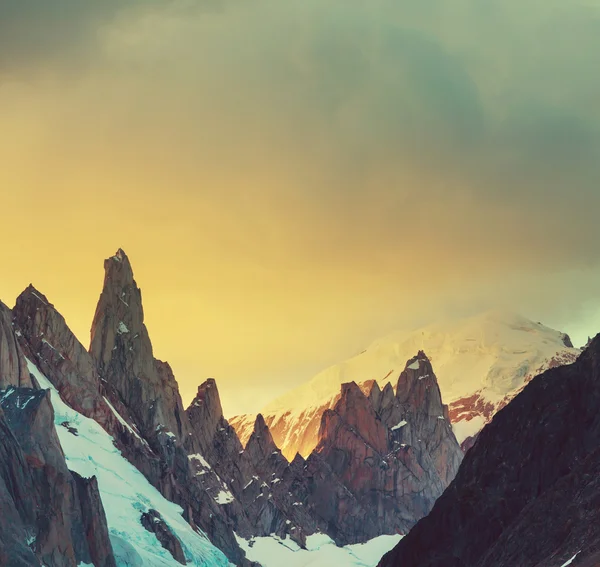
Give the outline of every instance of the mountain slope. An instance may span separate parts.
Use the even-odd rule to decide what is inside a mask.
[[[396,380],[407,360],[420,350],[425,351],[436,370],[443,399],[449,406],[450,416],[457,439],[461,442],[473,435],[533,377],[548,368],[573,362],[581,352],[573,347],[567,335],[514,314],[497,311],[490,311],[478,316],[451,322],[436,323],[412,332],[399,332],[376,341],[359,355],[325,370],[306,383],[272,402],[261,411],[278,445],[289,459],[297,452],[305,456],[316,446],[321,416],[327,409],[332,409],[338,400],[340,384],[353,381],[360,385],[369,380],[375,380],[383,389],[388,382]],[[236,416],[229,420],[244,444],[249,437],[255,416]]]
[[[104,504],[109,532],[117,564],[138,567],[149,565],[156,567],[173,567],[181,565],[160,542],[156,536],[142,525],[141,516],[151,510],[158,511],[171,532],[180,541],[188,565],[211,567],[223,567],[231,565],[224,555],[210,543],[205,535],[193,529],[183,518],[181,508],[165,499],[145,478],[140,472],[121,455],[114,445],[113,440],[99,424],[75,411],[66,404],[50,382],[33,363],[28,362],[30,371],[42,388],[49,389],[59,437],[69,468],[85,478],[96,476],[101,497]]]
[[[439,499],[430,514],[417,525],[400,544],[381,561],[380,567],[529,567],[596,566],[600,558],[600,448],[600,340],[598,336],[574,364],[553,369],[537,377],[483,429],[472,449],[467,453],[455,480]]]

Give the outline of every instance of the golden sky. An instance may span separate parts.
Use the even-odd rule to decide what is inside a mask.
[[[393,329],[422,324],[445,314],[470,313],[502,304],[572,334],[577,344],[600,329],[600,222],[600,74],[600,8],[597,2],[550,0],[323,1],[279,2],[272,0],[140,1],[0,0],[0,267],[0,298],[11,307],[18,293],[30,282],[47,294],[85,345],[103,277],[102,261],[121,247],[128,253],[143,294],[147,322],[157,357],[171,361],[187,402],[205,377],[217,377],[227,415],[258,409],[268,400],[327,366],[362,350],[371,340]]]

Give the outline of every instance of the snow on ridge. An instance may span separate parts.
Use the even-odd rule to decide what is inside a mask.
[[[103,398],[119,422],[136,437],[147,447],[149,448],[147,441],[140,436],[129,424],[120,414],[114,407],[108,399],[104,396]]]
[[[499,401],[509,392],[520,386],[527,373],[534,373],[559,353],[566,353],[576,358],[581,350],[564,346],[563,333],[517,315],[500,311],[491,311],[477,316],[460,320],[439,322],[411,331],[396,332],[374,342],[361,354],[323,370],[309,381],[292,390],[265,406],[260,414],[289,419],[298,417],[312,408],[316,410],[338,395],[342,383],[353,381],[359,383],[373,378],[383,387],[391,376],[399,376],[408,361],[420,350],[424,351],[433,365],[445,403],[451,403],[484,388],[486,400]]]
[[[573,563],[576,558],[579,554],[581,552],[577,552],[572,558],[562,565],[562,567],[567,567]]]
[[[335,565],[347,567],[375,567],[385,553],[389,551],[399,542],[402,536],[397,535],[389,536],[381,536],[363,544],[351,545],[339,547],[326,535],[318,533],[307,537],[306,544],[306,549],[302,549],[293,541],[289,537],[282,539],[274,535],[255,538],[248,541],[236,535],[237,541],[251,561],[256,561],[264,567],[280,567],[284,565],[288,567],[331,567]]]
[[[403,420],[402,421],[397,424],[397,425],[392,427],[391,430],[394,431],[398,430],[407,425],[407,421]]]
[[[165,499],[132,464],[127,461],[115,446],[112,438],[97,422],[78,413],[65,403],[51,383],[28,358],[27,366],[42,388],[51,390],[51,400],[55,413],[55,423],[69,422],[78,430],[76,437],[63,427],[56,428],[69,469],[87,478],[96,476],[107,519],[110,536],[118,565],[127,565],[131,567],[180,567],[180,565],[158,541],[155,535],[144,528],[141,523],[141,515],[151,509],[157,510],[171,530],[180,540],[189,566],[204,567],[233,567],[220,550],[211,544],[205,534],[196,531],[183,519],[181,507]]]
[[[39,295],[34,291],[32,289],[31,294],[34,296],[39,300],[45,305],[48,305],[48,303]]]

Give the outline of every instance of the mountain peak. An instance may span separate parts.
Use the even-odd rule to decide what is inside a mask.
[[[126,254],[122,248],[119,248],[115,254],[115,255],[110,258],[111,259],[119,262],[128,261],[128,258]]]
[[[157,431],[167,431],[178,434],[186,427],[181,418],[183,410],[177,385],[170,367],[154,358],[152,345],[144,320],[141,291],[137,286],[129,259],[120,248],[114,256],[105,260],[105,279],[92,324],[90,352],[100,374],[118,393],[121,399],[129,409],[142,433],[151,439]]]
[[[43,303],[45,305],[52,306],[45,295],[41,292],[31,283],[30,283],[20,295],[17,299],[18,304],[20,299],[32,297],[36,301]]]
[[[135,284],[132,267],[128,257],[123,250],[119,248],[115,254],[115,255],[105,260],[104,264],[105,272],[105,287],[108,279],[119,285],[124,286]]]

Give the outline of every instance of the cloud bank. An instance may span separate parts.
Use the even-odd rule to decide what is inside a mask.
[[[146,308],[156,334],[190,392],[205,373],[224,377],[227,403],[234,412],[245,408],[233,398],[234,386],[263,384],[265,397],[390,329],[440,315],[506,303],[552,324],[571,326],[583,334],[582,322],[596,302],[599,277],[600,143],[600,4],[559,0],[307,1],[291,3],[268,0],[147,1],[0,0],[0,151],[7,158],[0,179],[6,211],[1,230],[4,239],[20,233],[19,250],[2,252],[13,273],[28,278],[43,235],[47,248],[72,251],[81,262],[45,258],[35,261],[37,278],[55,290],[80,333],[87,332],[78,306],[95,301],[98,258],[124,245],[155,305]],[[50,275],[84,271],[82,289],[68,293]],[[1,293],[18,293],[19,277],[10,275]],[[194,331],[202,348],[192,356],[189,345]]]

